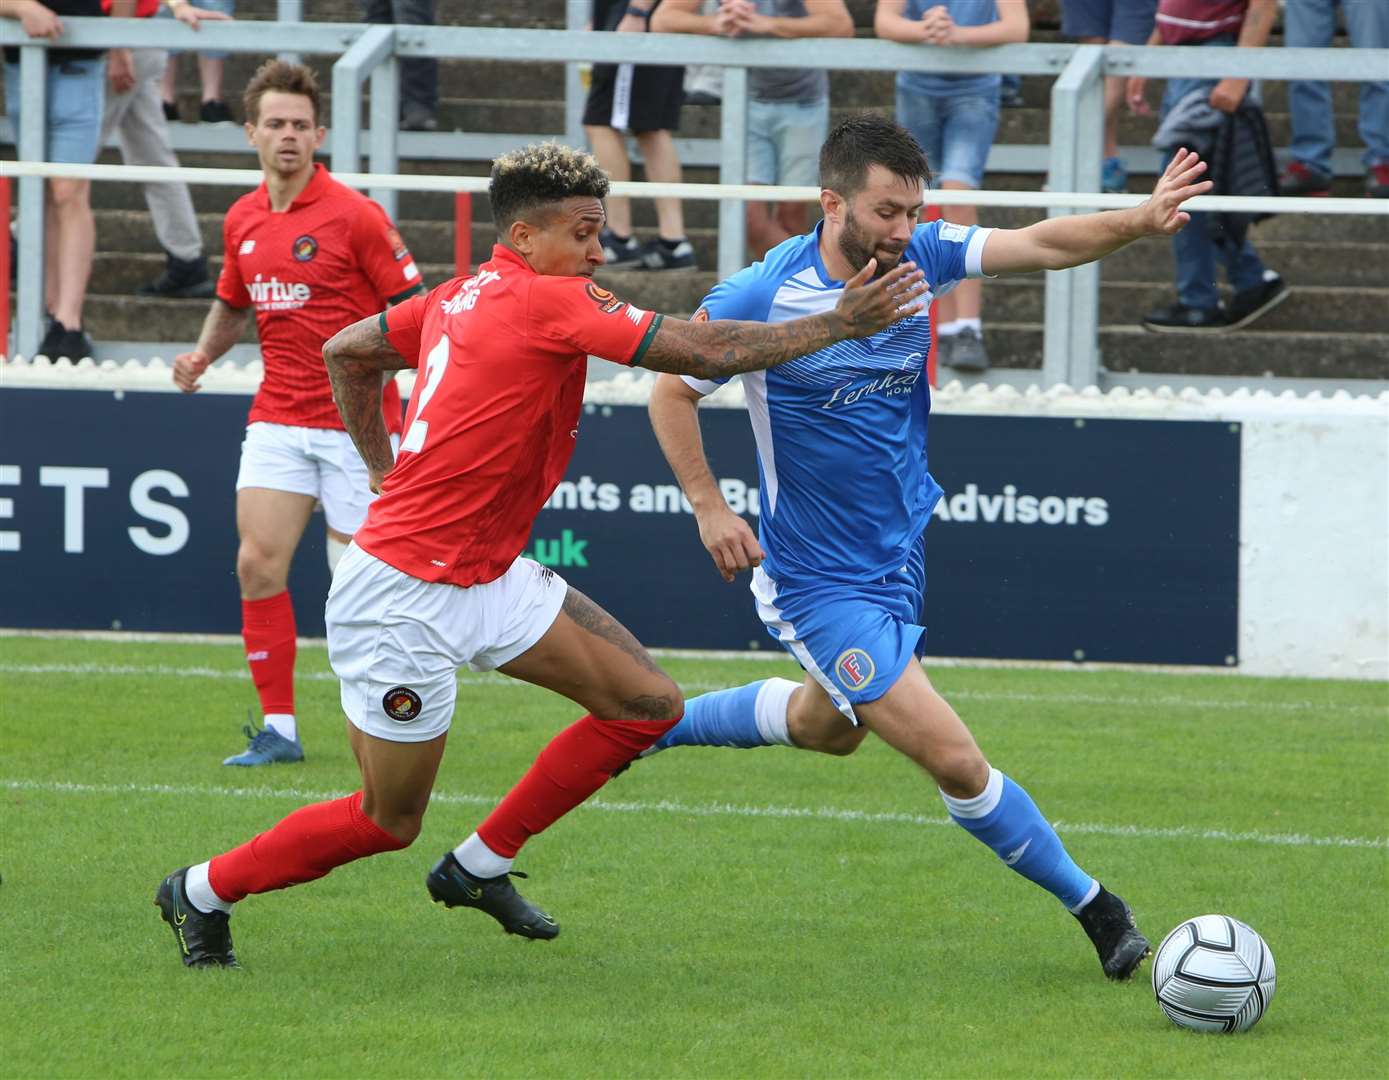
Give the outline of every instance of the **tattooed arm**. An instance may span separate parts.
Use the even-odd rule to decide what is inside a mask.
[[[848,282],[834,311],[773,324],[728,320],[698,323],[664,319],[638,365],[652,370],[710,378],[725,377],[748,371],[766,369],[819,350],[842,339],[869,337],[898,320],[922,310],[921,295],[929,288],[913,263],[903,263],[876,281],[869,282],[877,263],[873,259]]]
[[[210,364],[228,351],[241,336],[249,317],[249,309],[234,308],[220,299],[214,299],[206,317],[194,350],[176,356],[173,369],[173,380],[182,392],[191,393],[200,389],[199,379]]]
[[[373,315],[350,325],[337,333],[323,346],[323,356],[332,387],[334,399],[345,426],[369,471],[371,491],[379,493],[382,480],[394,463],[390,442],[386,431],[382,402],[383,374],[403,369],[411,366],[390,343],[381,329],[381,315]]]

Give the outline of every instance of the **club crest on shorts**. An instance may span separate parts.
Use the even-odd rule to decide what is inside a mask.
[[[625,302],[619,299],[610,291],[590,281],[586,285],[586,292],[604,314],[611,314],[620,310],[625,306]]]
[[[392,720],[399,723],[408,723],[414,721],[420,714],[422,707],[421,697],[413,690],[402,685],[390,689],[383,695],[382,704],[386,715]]]
[[[852,690],[858,690],[867,685],[874,677],[876,672],[874,663],[870,655],[864,650],[857,648],[850,648],[841,654],[835,664],[835,672],[841,683]]]
[[[297,238],[293,243],[292,252],[296,261],[305,262],[312,260],[317,253],[318,245],[314,237],[306,234]]]

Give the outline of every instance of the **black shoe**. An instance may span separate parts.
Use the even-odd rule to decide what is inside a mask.
[[[1278,193],[1284,196],[1297,196],[1326,197],[1330,195],[1332,179],[1330,175],[1315,169],[1294,159],[1287,164],[1278,179]]]
[[[1234,330],[1248,325],[1275,307],[1290,295],[1290,290],[1282,278],[1272,271],[1266,271],[1266,277],[1261,285],[1235,293],[1226,309],[1229,327]]]
[[[1179,302],[1145,315],[1141,323],[1145,329],[1156,332],[1221,332],[1229,329],[1229,323],[1223,310],[1219,307],[1207,309],[1189,307]]]
[[[1095,897],[1075,916],[1095,946],[1106,978],[1118,981],[1129,979],[1144,958],[1151,954],[1149,941],[1136,927],[1130,908],[1122,899],[1110,893],[1101,886]]]
[[[694,249],[687,239],[682,239],[673,246],[660,239],[654,239],[646,244],[641,250],[641,257],[640,269],[651,270],[696,269],[697,265]]]
[[[225,102],[220,100],[209,100],[202,102],[200,109],[200,122],[210,124],[233,124],[233,115]]]
[[[84,358],[90,357],[93,352],[93,344],[91,339],[81,328],[69,329],[55,318],[50,323],[38,350],[38,354],[46,356],[51,360],[65,358],[74,363]]]
[[[605,266],[609,268],[634,268],[642,265],[643,247],[634,237],[619,238],[611,229],[603,228],[600,233],[600,243],[603,248],[605,259]]]
[[[215,285],[209,275],[205,257],[201,255],[191,260],[181,260],[168,253],[165,269],[158,278],[137,288],[137,295],[150,297],[207,299],[215,295]]]
[[[163,101],[161,103],[164,116],[167,122],[179,122],[181,118],[177,102]]]
[[[450,908],[461,906],[478,908],[498,921],[506,932],[530,939],[547,940],[555,938],[559,933],[559,926],[550,916],[526,900],[516,891],[507,874],[491,878],[476,878],[462,868],[453,853],[449,852],[436,863],[426,878],[426,886],[432,898]],[[511,872],[512,876],[525,877],[521,873]]]
[[[969,373],[981,373],[988,370],[990,365],[988,356],[980,332],[968,327],[952,335],[948,335],[939,340],[948,343],[944,352],[948,358],[944,362],[957,371]],[[942,361],[938,354],[938,366]]]
[[[229,914],[218,911],[205,914],[194,907],[188,899],[185,887],[187,866],[167,876],[157,890],[153,903],[161,910],[161,917],[171,928],[178,943],[181,958],[185,967],[241,967],[234,953],[229,927]]]

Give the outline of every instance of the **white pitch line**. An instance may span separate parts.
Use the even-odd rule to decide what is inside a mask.
[[[1327,711],[1345,713],[1377,713],[1389,720],[1389,705],[1340,704],[1303,701],[1274,701],[1198,699],[1172,695],[1144,697],[1126,697],[1071,692],[1054,694],[956,689],[944,695],[953,701],[1008,702],[1043,705],[1098,706],[1119,709],[1135,708],[1246,709],[1280,712]],[[0,674],[35,675],[152,676],[176,678],[198,678],[249,681],[247,669],[230,669],[199,666],[83,664],[0,664]],[[530,689],[536,688],[499,674],[459,672],[457,679],[460,684]],[[684,691],[704,692],[726,688],[728,684],[677,680]],[[295,678],[309,682],[337,682],[333,672],[311,671],[297,673]]]
[[[756,806],[724,802],[693,804],[671,800],[641,801],[616,801],[589,799],[579,809],[610,813],[667,814],[697,817],[729,817],[816,820],[872,825],[955,826],[950,819],[903,812],[875,812],[827,807]],[[1055,822],[1057,832],[1143,839],[1184,839],[1225,842],[1247,842],[1273,846],[1389,849],[1389,838],[1319,836],[1192,828]],[[99,795],[143,795],[261,799],[291,799],[301,802],[320,801],[345,797],[348,791],[314,791],[295,788],[243,787],[210,787],[152,784],[87,784],[70,782],[3,779],[0,789],[56,794]],[[430,801],[448,805],[493,806],[501,797],[434,791]]]

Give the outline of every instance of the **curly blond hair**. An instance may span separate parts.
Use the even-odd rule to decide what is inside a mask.
[[[603,199],[609,191],[609,178],[590,153],[556,143],[542,143],[527,146],[507,153],[495,159],[492,167],[488,192],[494,219],[499,230],[503,230],[525,213],[578,195]]]

